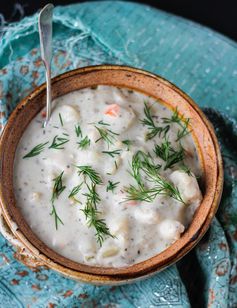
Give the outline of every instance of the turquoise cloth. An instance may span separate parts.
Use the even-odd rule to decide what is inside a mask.
[[[54,8],[54,57],[52,63],[52,70],[54,75],[82,66],[106,63],[126,64],[146,69],[165,77],[176,84],[187,93],[202,107],[214,125],[221,145],[225,164],[225,181],[223,198],[217,216],[206,236],[193,251],[178,263],[151,278],[127,286],[113,287],[97,287],[69,280],[50,270],[31,271],[16,260],[14,250],[2,236],[0,240],[0,307],[176,307],[237,307],[237,180],[237,126],[235,121],[237,117],[237,44],[230,40],[208,29],[183,19],[146,6],[128,2],[112,1],[98,1]],[[0,45],[0,126],[5,124],[9,115],[18,102],[44,80],[43,64],[40,60],[37,27],[37,14],[18,23],[6,25],[2,30],[3,35]]]

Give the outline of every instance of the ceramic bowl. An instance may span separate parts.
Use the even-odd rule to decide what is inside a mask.
[[[185,93],[163,78],[148,72],[134,68],[122,66],[103,65],[99,66],[80,68],[60,75],[52,79],[52,99],[72,91],[98,85],[109,85],[133,89],[157,99],[168,107],[173,109],[177,107],[181,114],[190,119],[190,124],[194,141],[196,145],[203,172],[202,183],[203,200],[196,212],[192,222],[181,238],[163,252],[145,261],[131,266],[119,268],[107,268],[84,265],[70,260],[58,254],[44,244],[33,232],[27,224],[17,206],[17,201],[14,196],[13,183],[13,165],[15,152],[20,138],[30,122],[45,106],[46,96],[46,88],[45,84],[38,87],[27,97],[21,101],[11,115],[1,137],[0,150],[0,160],[1,164],[0,173],[0,198],[3,217],[14,236],[38,262],[71,278],[86,282],[98,284],[120,284],[151,275],[174,263],[190,251],[198,242],[206,232],[217,210],[221,197],[223,182],[223,173],[221,155],[217,140],[212,126],[197,105]]]

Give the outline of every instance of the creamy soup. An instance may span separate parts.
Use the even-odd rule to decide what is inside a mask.
[[[201,174],[197,153],[190,131],[189,121],[180,114],[178,109],[170,110],[162,104],[154,99],[132,90],[107,86],[100,86],[79,90],[57,98],[54,102],[54,107],[49,124],[44,129],[45,111],[41,112],[33,119],[20,140],[16,153],[14,169],[14,185],[17,204],[30,227],[41,240],[56,252],[70,259],[84,264],[108,267],[119,267],[131,265],[147,259],[163,251],[180,237],[192,220],[194,214],[202,199],[197,179]]]

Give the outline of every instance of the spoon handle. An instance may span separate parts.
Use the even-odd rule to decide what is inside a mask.
[[[51,69],[52,47],[52,22],[53,8],[54,8],[53,4],[47,4],[40,12],[39,14],[38,23],[40,42],[41,56],[43,62],[45,66],[46,74],[47,97],[46,118],[44,125],[45,126],[46,126],[50,118],[51,114]]]

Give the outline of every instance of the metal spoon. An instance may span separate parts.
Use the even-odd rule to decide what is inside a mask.
[[[47,99],[46,115],[46,119],[44,123],[44,128],[47,125],[51,115],[51,69],[52,47],[52,22],[53,8],[54,8],[53,4],[48,4],[39,12],[38,23],[40,41],[41,57],[45,67],[46,73],[46,81],[47,91],[46,95]]]

